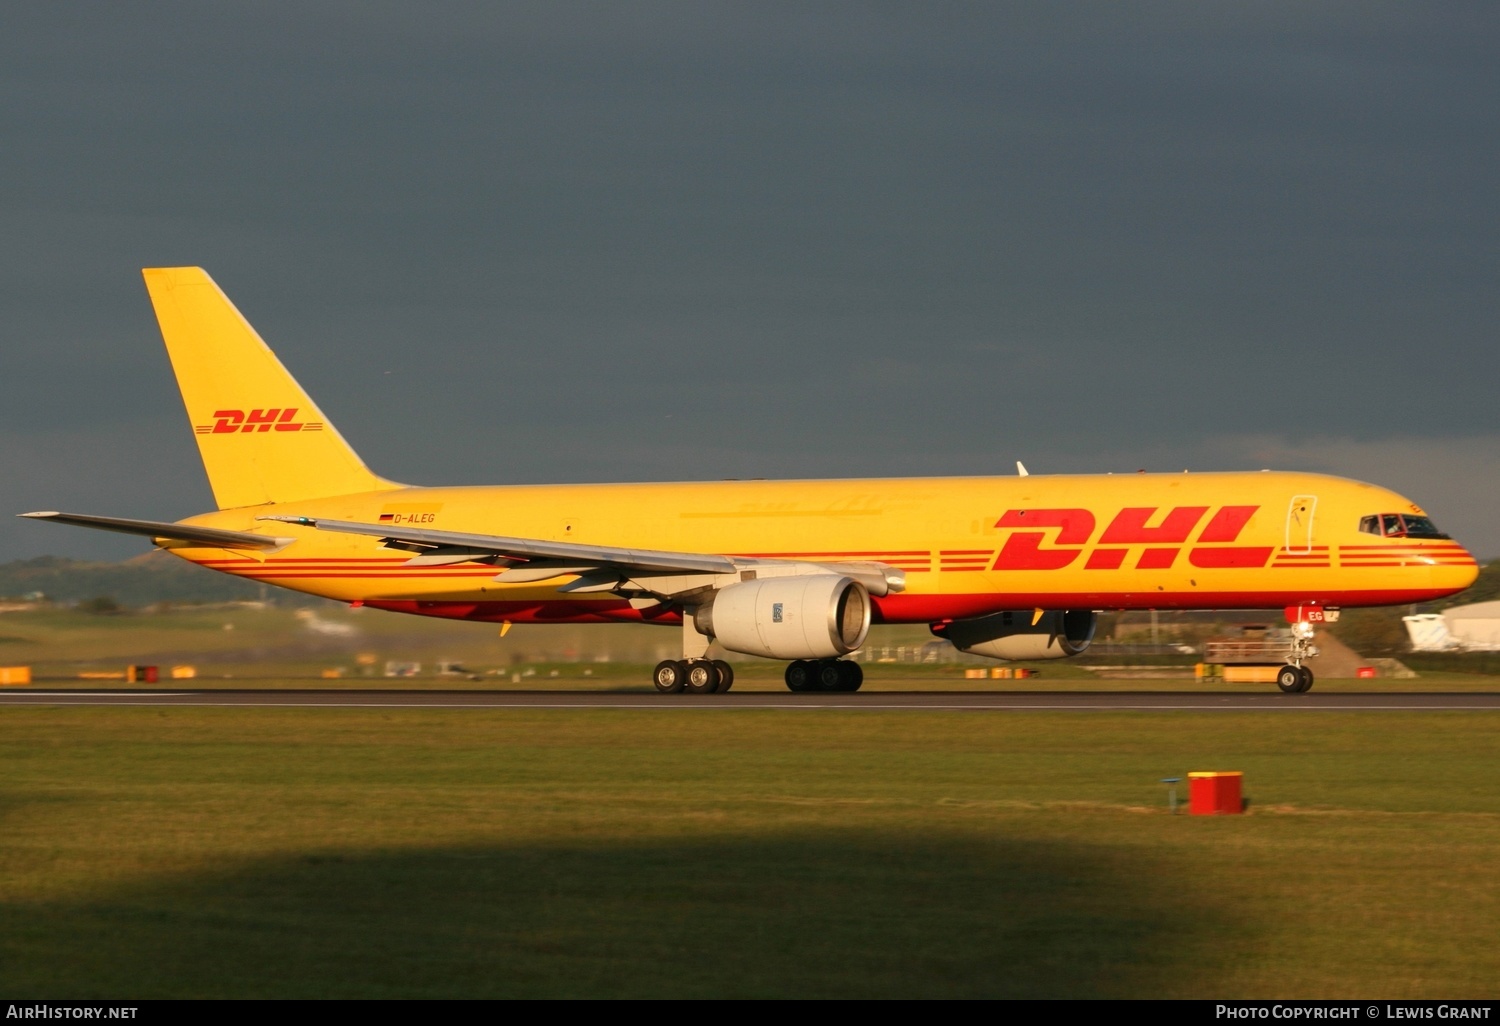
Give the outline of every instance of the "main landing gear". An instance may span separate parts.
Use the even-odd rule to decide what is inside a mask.
[[[695,616],[683,615],[683,659],[664,660],[655,667],[652,677],[654,688],[660,693],[682,693],[709,694],[729,692],[734,680],[734,671],[728,662],[706,657],[712,638],[698,630]],[[859,664],[846,660],[826,658],[814,660],[798,659],[789,664],[785,672],[786,686],[793,692],[855,692],[863,684],[863,671]]]
[[[863,672],[861,666],[853,661],[836,659],[797,660],[789,664],[785,672],[785,681],[788,689],[794,692],[851,692],[858,691],[863,681]]]
[[[726,693],[733,686],[734,674],[732,666],[723,660],[693,659],[689,660],[665,660],[658,664],[653,673],[653,683],[657,691],[663,693],[679,693],[685,691],[697,694]]]
[[[655,667],[652,680],[657,691],[663,693],[723,694],[731,689],[734,679],[733,667],[724,660],[690,659],[686,660],[664,660]],[[863,671],[859,664],[849,660],[822,659],[818,660],[797,660],[789,664],[785,672],[786,685],[792,692],[856,692],[863,684]]]

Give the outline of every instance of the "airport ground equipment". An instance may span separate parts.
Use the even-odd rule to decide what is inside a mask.
[[[1243,813],[1244,805],[1242,790],[1243,774],[1239,771],[1197,771],[1188,773],[1189,785],[1189,815],[1237,815]]]

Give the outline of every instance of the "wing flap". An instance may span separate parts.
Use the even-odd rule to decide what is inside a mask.
[[[506,558],[488,550],[463,547],[465,548],[447,548],[427,549],[405,561],[402,565],[409,567],[436,567],[456,565],[469,562],[494,564],[503,562]]]
[[[535,583],[572,575],[583,575],[600,569],[596,563],[582,564],[541,560],[535,560],[507,569],[495,577],[496,583],[511,584],[520,584]]]

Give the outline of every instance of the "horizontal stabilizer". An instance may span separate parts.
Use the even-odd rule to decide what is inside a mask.
[[[191,526],[172,523],[45,511],[17,515],[22,517],[116,532],[231,549],[277,549],[292,543],[296,539],[235,531]]]

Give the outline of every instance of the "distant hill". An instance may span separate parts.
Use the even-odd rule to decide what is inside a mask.
[[[270,598],[283,605],[300,605],[325,601],[196,567],[164,552],[156,550],[119,563],[93,562],[49,556],[0,564],[0,597],[15,599],[38,593],[55,602],[69,605],[105,597],[124,607],[140,607],[164,602],[185,604]]]

